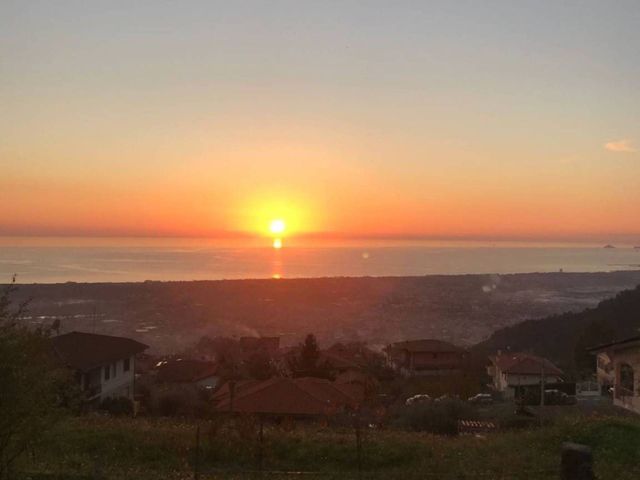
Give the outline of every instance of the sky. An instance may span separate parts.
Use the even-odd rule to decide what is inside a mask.
[[[267,234],[270,220],[283,218],[289,236],[323,239],[382,238],[386,239],[597,240],[640,242],[640,3],[636,1],[276,1],[4,1],[0,2],[0,192],[0,235],[143,236],[238,238]]]

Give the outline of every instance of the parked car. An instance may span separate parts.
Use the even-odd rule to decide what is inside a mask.
[[[468,398],[468,402],[476,404],[489,404],[493,403],[493,398],[491,394],[485,393],[479,393],[475,395]]]
[[[425,403],[431,401],[431,397],[427,394],[418,394],[413,396],[406,399],[405,404],[406,405],[408,406],[421,403]]]

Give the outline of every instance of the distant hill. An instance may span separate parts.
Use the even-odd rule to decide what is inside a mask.
[[[640,327],[640,285],[635,288],[618,293],[615,297],[600,302],[597,306],[578,313],[566,313],[535,320],[529,320],[496,331],[489,339],[474,346],[473,350],[479,354],[489,354],[498,350],[529,351],[550,358],[567,371],[577,373],[593,369],[593,358],[585,350],[590,346],[620,339],[637,334]]]

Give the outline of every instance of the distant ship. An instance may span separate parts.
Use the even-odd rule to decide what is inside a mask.
[[[640,246],[634,246],[634,249],[639,250],[640,250]]]
[[[616,247],[610,244],[605,245],[603,248],[608,249],[612,249],[616,248]]]

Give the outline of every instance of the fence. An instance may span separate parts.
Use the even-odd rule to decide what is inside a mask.
[[[354,416],[352,425],[353,431],[352,445],[344,447],[351,448],[352,470],[329,471],[294,469],[282,470],[265,468],[265,449],[264,418],[258,418],[258,432],[256,440],[257,449],[255,463],[244,468],[220,468],[202,466],[201,431],[199,425],[196,430],[193,463],[193,480],[201,480],[231,478],[262,478],[349,479],[356,480],[382,478],[388,479],[399,478],[403,480],[420,479],[464,480],[469,479],[504,479],[517,480],[540,479],[593,480],[593,457],[590,449],[586,446],[574,444],[563,444],[556,468],[530,468],[517,471],[470,471],[465,473],[440,471],[419,471],[398,473],[396,477],[393,472],[385,470],[370,470],[365,455],[365,446],[362,419],[358,416]],[[495,430],[495,425],[489,422],[471,422],[461,421],[460,426],[464,433],[469,434],[490,432]]]
[[[84,466],[68,467],[69,475],[28,475],[34,480],[81,479],[104,480],[133,478],[137,480],[173,478],[198,480],[272,478],[338,479],[351,480],[376,479],[482,479],[551,479],[584,480],[594,478],[583,472],[591,472],[591,454],[582,447],[564,447],[561,460],[559,445],[556,458],[548,456],[553,450],[545,449],[545,461],[537,462],[538,449],[518,457],[519,452],[527,450],[529,445],[511,445],[519,437],[485,434],[486,438],[461,437],[455,440],[433,435],[408,434],[395,430],[372,430],[365,420],[355,415],[348,426],[293,425],[268,423],[266,418],[233,417],[180,425],[179,476],[165,476],[166,469],[149,472],[150,476],[130,475],[116,465],[111,465],[113,445],[107,442],[94,445],[93,462],[84,462]],[[144,460],[136,470],[153,467],[146,452],[132,458]],[[496,452],[513,452],[513,459],[503,456],[494,462]],[[466,427],[484,429],[490,427],[481,423],[470,423]],[[564,453],[577,451],[576,455]],[[580,465],[572,470],[570,465]]]

